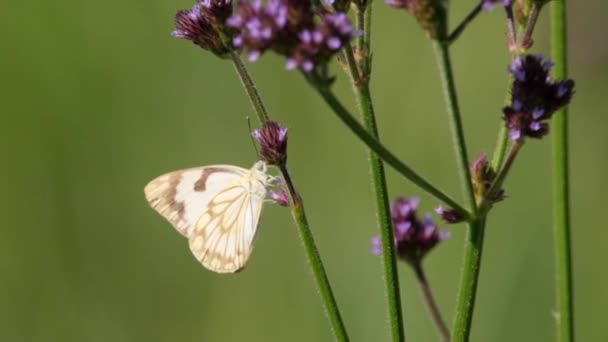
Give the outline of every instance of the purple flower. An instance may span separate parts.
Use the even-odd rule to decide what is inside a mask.
[[[172,33],[173,37],[189,40],[202,48],[210,51],[219,56],[223,56],[230,51],[230,47],[226,46],[222,40],[217,30],[223,31],[227,36],[231,34],[224,25],[223,21],[232,11],[230,0],[206,0],[195,4],[191,10],[181,10],[176,13],[176,28]]]
[[[513,77],[511,92],[512,104],[503,109],[503,117],[512,140],[517,141],[525,137],[540,138],[548,134],[549,126],[545,121],[551,118],[553,113],[569,103],[573,94],[574,82],[570,79],[556,82],[551,78],[550,73],[553,63],[540,55],[526,55],[515,59],[508,69]]]
[[[261,0],[241,1],[234,15],[228,19],[228,25],[240,31],[233,41],[235,46],[245,48],[250,61],[256,61],[266,50],[271,50],[288,58],[286,64],[287,69],[300,69],[306,71],[311,71],[318,65],[326,62],[339,50],[354,37],[356,34],[346,14],[319,12],[323,14],[315,15],[310,0],[268,0],[265,6]]]
[[[449,224],[459,223],[464,221],[465,218],[458,212],[456,210],[452,209],[447,209],[441,206],[438,206],[435,210],[436,213],[441,216],[444,221]]]
[[[494,7],[496,5],[500,5],[506,7],[512,5],[512,0],[482,0],[482,8],[487,11],[491,11]]]
[[[287,23],[287,19],[288,11],[287,7],[278,0],[269,0],[266,6],[263,5],[261,0],[254,0],[250,2],[240,2],[236,13],[228,19],[227,24],[232,27],[239,30],[240,34],[235,37],[233,42],[236,47],[244,47],[247,51],[250,61],[255,61],[262,53],[273,45],[284,33]]]
[[[290,207],[290,203],[289,196],[285,188],[284,181],[280,178],[276,178],[276,190],[274,189],[269,191],[267,197],[274,202],[279,205],[285,207]]]
[[[423,257],[441,241],[449,237],[449,232],[445,231],[440,231],[434,223],[428,214],[421,221],[417,215],[417,209],[419,201],[417,198],[398,198],[391,204],[391,212],[397,256],[408,263],[417,263],[421,261]],[[379,255],[381,244],[379,237],[375,237],[372,241],[372,252]]]
[[[357,34],[345,13],[328,13],[323,16],[321,22],[312,29],[304,29],[298,35],[299,40],[287,62],[286,67],[289,69],[299,68],[307,72],[312,71],[316,65],[328,61],[330,57],[338,51],[353,38]]]
[[[288,129],[274,121],[267,121],[261,129],[258,129],[252,132],[252,136],[260,143],[260,159],[271,165],[281,165],[285,164],[287,157],[287,137]]]

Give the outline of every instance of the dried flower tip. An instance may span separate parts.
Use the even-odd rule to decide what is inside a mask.
[[[482,0],[482,8],[487,11],[491,11],[494,7],[495,5],[499,5],[504,7],[511,6],[512,4],[512,0]]]
[[[287,157],[287,134],[288,130],[275,121],[267,121],[262,128],[252,132],[252,136],[260,143],[260,159],[271,165],[281,165],[285,164]]]
[[[443,0],[385,0],[387,4],[395,8],[406,9],[409,13],[415,17],[420,25],[427,34],[429,38],[436,40],[440,39],[444,39],[445,29],[444,24],[446,15]]]
[[[230,47],[225,45],[218,31],[226,29],[217,17],[221,11],[227,12],[226,5],[220,5],[218,1],[213,2],[207,1],[203,1],[199,4],[194,5],[191,10],[181,10],[176,13],[176,28],[172,33],[173,37],[189,40],[204,49],[208,50],[221,57],[225,56],[230,51]],[[213,5],[218,2],[217,6]],[[232,7],[230,6],[230,12]]]
[[[526,136],[534,138],[541,138],[549,132],[549,126],[545,121],[551,118],[553,113],[569,103],[573,94],[574,80],[554,81],[550,75],[550,69],[554,66],[552,62],[546,59],[541,55],[525,55],[515,59],[508,69],[514,78],[511,91],[512,103],[503,109],[503,117],[510,134],[511,139],[515,141],[522,139]]]
[[[441,241],[448,237],[449,233],[438,229],[429,215],[425,216],[423,220],[419,219],[416,213],[419,201],[417,198],[398,198],[391,204],[391,210],[396,249],[398,257],[409,263],[415,263],[420,262],[425,255]],[[379,252],[381,248],[379,238],[372,239],[372,252]]]
[[[504,199],[504,192],[501,188],[490,200],[486,198],[488,190],[489,190],[496,176],[496,172],[491,166],[485,153],[480,153],[470,168],[473,187],[477,203],[481,203],[484,200],[489,200],[493,203],[500,201]]]
[[[447,223],[452,224],[463,222],[465,219],[459,212],[453,209],[448,209],[441,207],[443,206],[438,206],[435,210],[436,213],[441,216],[443,220]]]

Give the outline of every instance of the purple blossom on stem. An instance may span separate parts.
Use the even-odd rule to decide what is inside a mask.
[[[290,207],[290,203],[289,196],[285,188],[285,184],[281,178],[275,178],[276,182],[276,190],[274,189],[269,191],[267,196],[271,200],[277,204],[284,207]]]
[[[549,132],[549,125],[546,121],[551,118],[553,113],[569,103],[573,94],[574,82],[570,79],[562,81],[554,81],[550,75],[550,69],[554,66],[552,62],[546,59],[541,55],[525,55],[515,59],[508,69],[514,78],[511,91],[512,103],[503,109],[503,117],[511,139],[515,141],[520,140],[527,136],[533,138],[541,138]]]
[[[287,137],[288,129],[274,121],[267,121],[261,129],[258,129],[252,132],[252,136],[260,143],[260,159],[271,165],[284,165],[287,159]]]
[[[299,40],[286,64],[287,69],[301,68],[303,70],[308,72],[313,70],[316,65],[326,61],[352,39],[357,34],[351,24],[346,14],[342,13],[329,13],[322,16],[322,21],[311,30],[305,29],[300,32],[298,36]]]
[[[452,224],[463,222],[465,218],[458,212],[456,210],[452,209],[445,208],[442,206],[438,206],[435,210],[436,213],[441,216],[443,220],[447,223]]]
[[[219,56],[223,56],[230,51],[230,47],[225,45],[219,32],[229,35],[229,33],[223,22],[227,16],[231,15],[232,7],[230,0],[208,0],[201,1],[193,6],[191,10],[181,10],[176,13],[176,28],[171,35],[177,38],[189,40],[202,48],[210,51]]]
[[[321,11],[317,15],[313,12],[311,2],[306,0],[268,0],[265,6],[262,0],[241,1],[234,15],[228,19],[228,25],[240,31],[233,41],[234,45],[245,49],[251,61],[256,61],[266,50],[272,50],[281,55],[287,57],[286,69],[294,69],[299,68],[308,72],[313,70],[318,64],[325,63],[357,34],[344,13],[329,13]]]
[[[391,211],[395,241],[397,256],[401,259],[411,264],[415,264],[421,261],[423,257],[441,241],[449,237],[449,232],[439,230],[428,214],[421,221],[417,215],[417,209],[419,201],[417,198],[398,198],[391,204]],[[372,238],[372,252],[378,255],[381,251],[381,245],[379,237]]]

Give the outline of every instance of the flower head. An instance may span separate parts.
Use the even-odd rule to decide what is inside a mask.
[[[421,221],[417,215],[417,209],[419,201],[417,198],[398,198],[391,204],[391,212],[397,256],[408,263],[417,263],[421,261],[423,257],[441,241],[449,237],[449,232],[445,231],[440,231],[434,223],[428,214]],[[381,244],[379,238],[375,237],[372,241],[372,252],[379,255]]]
[[[573,94],[574,82],[570,79],[562,81],[554,81],[549,73],[553,63],[546,59],[541,55],[526,55],[515,59],[508,69],[513,77],[511,92],[512,104],[503,109],[504,119],[512,140],[519,140],[525,137],[540,138],[548,133],[549,127],[545,121],[551,118],[553,113],[569,103]]]
[[[234,15],[228,19],[228,25],[236,29],[240,32],[234,39],[234,45],[245,49],[251,62],[257,60],[265,51],[270,50],[287,57],[286,68],[291,69],[298,68],[305,71],[311,71],[318,65],[324,63],[356,35],[347,16],[342,13],[314,12],[310,0],[269,0],[264,4],[261,0],[241,1]]]
[[[268,192],[268,198],[277,204],[284,207],[290,207],[290,201],[289,196],[285,188],[284,181],[280,178],[275,178],[276,182],[274,185],[277,187],[273,189]]]
[[[442,206],[438,206],[435,210],[436,213],[441,216],[441,217],[446,223],[451,224],[463,222],[466,219],[459,212],[454,209],[445,208]]]
[[[252,136],[260,143],[260,159],[271,165],[283,165],[287,159],[287,137],[288,129],[274,121],[267,121],[261,129],[258,129],[252,132]]]
[[[229,34],[223,23],[224,19],[229,16],[232,10],[232,6],[230,0],[203,0],[193,6],[191,10],[181,10],[176,13],[176,28],[172,33],[173,37],[189,40],[202,48],[210,51],[219,56],[224,56],[230,51],[230,47],[225,45],[219,32]]]
[[[484,153],[480,153],[470,168],[473,188],[478,203],[485,199],[489,200],[493,203],[501,201],[504,199],[504,190],[502,189],[498,190],[491,199],[486,198],[487,193],[491,186],[496,176],[496,172],[491,166],[485,154]]]
[[[291,69],[300,68],[305,71],[312,71],[315,66],[326,61],[352,39],[356,34],[346,14],[342,13],[328,13],[323,16],[321,22],[312,29],[304,29],[298,34],[299,41],[288,58],[286,68]]]

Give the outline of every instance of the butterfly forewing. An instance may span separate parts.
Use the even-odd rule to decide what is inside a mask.
[[[237,272],[245,266],[251,252],[263,203],[266,195],[266,186],[270,179],[266,172],[266,164],[260,160],[250,170],[228,165],[217,165],[172,172],[157,178],[146,186],[145,193],[150,205],[169,221],[180,233],[188,238],[190,248],[195,257],[208,269],[221,273]]]
[[[183,235],[188,237],[210,201],[229,184],[248,175],[250,171],[242,168],[228,165],[214,165],[171,172],[158,177],[146,185],[144,192],[148,201],[152,207],[164,217]]]

